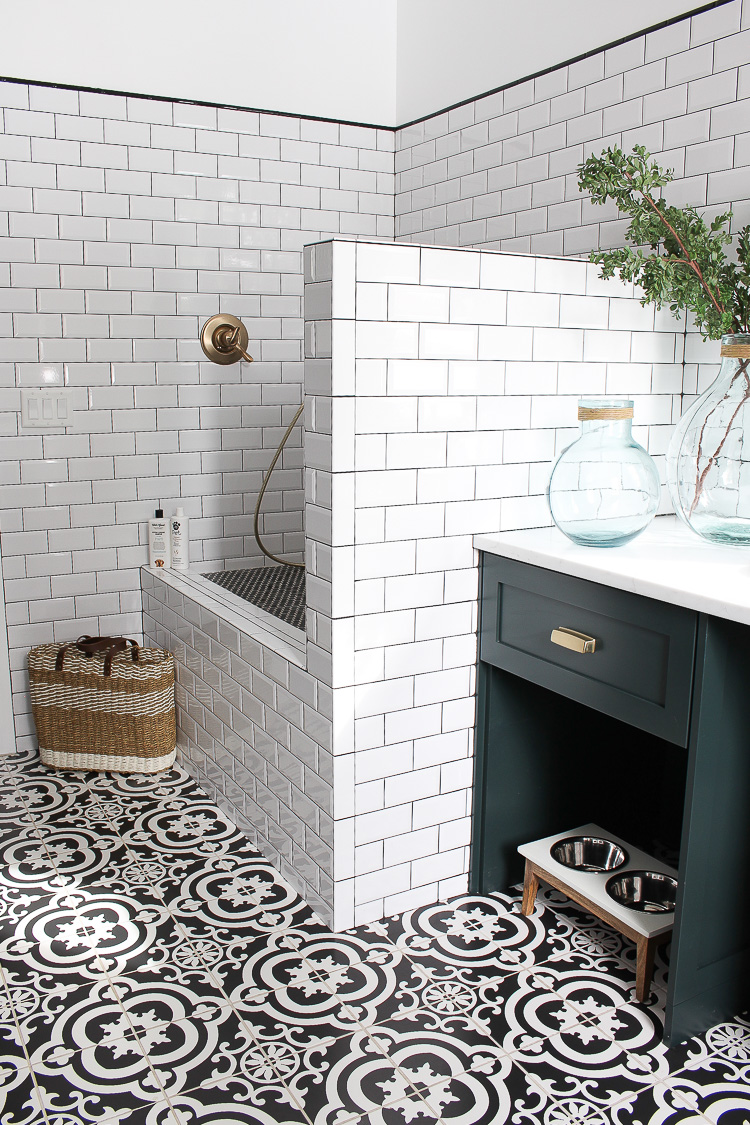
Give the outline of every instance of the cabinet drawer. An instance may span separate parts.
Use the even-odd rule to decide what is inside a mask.
[[[480,659],[682,746],[687,745],[697,617],[693,611],[523,563],[487,554],[483,555]],[[552,641],[552,632],[569,629],[595,640],[594,651],[577,652]]]

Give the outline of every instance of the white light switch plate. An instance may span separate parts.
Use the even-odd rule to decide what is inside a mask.
[[[35,430],[51,428],[59,429],[72,425],[73,406],[71,389],[43,388],[21,389],[21,428]]]

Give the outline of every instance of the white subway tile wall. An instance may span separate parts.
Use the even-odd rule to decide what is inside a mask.
[[[576,168],[591,154],[615,143],[629,150],[636,142],[645,145],[663,165],[675,170],[675,182],[665,191],[670,203],[708,208],[709,215],[733,207],[735,230],[750,221],[750,2],[736,0],[495,94],[398,131],[396,159],[396,238],[407,241],[545,254],[582,255],[595,248],[622,245],[626,224],[612,206],[596,207],[578,190]]]
[[[394,132],[234,110],[2,82],[0,88],[0,511],[18,745],[34,743],[24,666],[30,645],[89,633],[141,635],[140,565],[147,561],[146,522],[160,503],[168,514],[179,503],[191,519],[191,561],[216,567],[258,565],[263,561],[252,534],[252,515],[261,477],[302,396],[302,246],[328,234],[393,236]],[[264,500],[265,537],[271,550],[301,559],[304,550],[302,440],[300,431],[292,436]],[[20,387],[42,385],[42,367],[74,391],[72,424],[65,429],[34,433],[20,426]],[[198,341],[199,325],[217,311],[231,312],[246,321],[254,363],[220,367],[205,360]]]
[[[331,690],[314,676],[196,602],[189,595],[164,583],[159,575],[143,569],[143,630],[147,642],[167,649],[175,655],[177,690],[178,761],[194,776],[262,852],[329,923],[333,918],[333,778]]]
[[[698,379],[698,363],[716,352],[670,316],[642,308],[632,286],[600,280],[597,266],[571,259],[333,241],[305,251],[305,279],[315,298],[304,307],[313,313],[335,307],[325,288],[337,295],[341,317],[307,321],[305,466],[308,585],[317,592],[308,612],[308,664],[333,690],[334,834],[333,876],[336,926],[364,922],[466,888],[469,859],[478,582],[473,533],[546,525],[551,522],[544,495],[551,460],[577,431],[577,397],[582,393],[625,394],[635,400],[635,435],[662,466],[671,426],[682,410],[684,340],[691,342],[690,366],[684,368],[690,394]],[[349,344],[337,351],[339,336]]]

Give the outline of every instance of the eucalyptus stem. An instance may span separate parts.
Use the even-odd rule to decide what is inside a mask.
[[[683,252],[684,257],[678,261],[688,265],[696,274],[702,286],[708,295],[711,301],[719,313],[723,314],[725,310],[723,305],[719,303],[711,289],[708,285],[698,264],[690,255],[684,243],[675,229],[668,221],[651,197],[646,192],[640,191],[641,196],[657,215],[660,220],[673,236]],[[634,179],[626,172],[622,172],[627,181],[632,184]]]
[[[742,374],[745,381],[744,393],[731,418],[727,425],[725,432],[717,448],[709,458],[703,470],[700,469],[703,438],[709,419],[724,399],[720,400],[716,405],[705,417],[699,436],[696,460],[696,481],[695,490],[689,513],[692,517],[702,494],[705,482],[712,466],[716,464],[730,433],[735,420],[740,411],[750,398],[750,377],[748,373],[748,366],[750,359],[742,358],[740,362],[736,373],[730,386],[734,384],[735,380]]]

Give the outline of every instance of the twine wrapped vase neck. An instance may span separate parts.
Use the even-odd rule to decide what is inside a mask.
[[[632,419],[634,413],[632,405],[620,407],[610,407],[606,406],[596,407],[579,405],[578,410],[578,421],[592,421],[599,420],[616,421]]]

